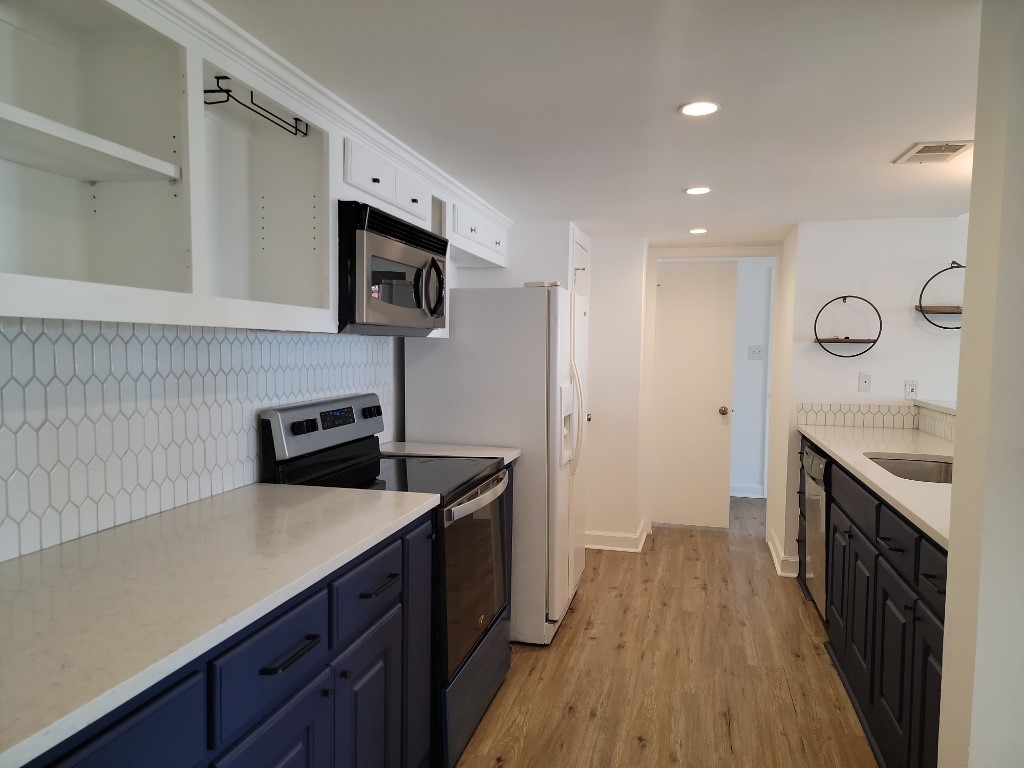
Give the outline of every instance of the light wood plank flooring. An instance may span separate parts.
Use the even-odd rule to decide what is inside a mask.
[[[551,647],[514,646],[511,671],[462,758],[458,768],[501,766],[516,768],[650,767],[867,768],[876,765],[858,720],[822,645],[826,636],[812,604],[805,600],[795,580],[777,578],[764,537],[764,501],[733,499],[730,531],[657,527],[640,555],[589,550],[580,588]]]

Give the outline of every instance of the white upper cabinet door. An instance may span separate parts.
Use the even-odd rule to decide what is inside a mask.
[[[502,226],[489,222],[485,226],[486,240],[485,245],[492,250],[503,256],[507,255],[507,250],[508,230]]]
[[[429,222],[431,215],[431,194],[429,185],[421,179],[398,169],[396,176],[396,194],[395,201],[398,206],[412,214],[418,219]]]
[[[376,152],[362,145],[346,139],[346,152],[345,175],[347,182],[387,202],[395,202],[397,169],[391,162]]]
[[[454,209],[454,227],[455,231],[470,240],[483,245],[487,244],[485,220],[479,213],[456,203]]]

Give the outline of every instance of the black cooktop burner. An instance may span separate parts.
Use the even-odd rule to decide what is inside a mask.
[[[501,459],[487,458],[422,457],[379,457],[313,478],[304,479],[303,484],[329,487],[370,488],[383,490],[440,494],[443,507],[449,505],[488,477],[501,471]]]

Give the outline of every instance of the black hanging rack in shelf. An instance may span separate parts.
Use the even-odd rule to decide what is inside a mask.
[[[277,115],[255,102],[255,94],[251,89],[249,103],[243,101],[234,96],[232,89],[223,86],[222,82],[232,79],[227,76],[215,76],[216,88],[204,90],[204,104],[209,105],[225,104],[231,101],[260,116],[294,136],[304,137],[308,136],[309,126],[307,122],[296,117],[289,121]],[[210,100],[207,96],[215,96],[215,100]]]
[[[944,268],[933,275],[924,283],[919,295],[919,300],[915,308],[930,325],[945,330],[960,330],[963,325],[944,325],[933,320],[931,316],[942,316],[961,315],[964,307],[956,305],[925,305],[924,300],[924,293],[931,282],[944,273],[956,270],[966,269],[966,266],[953,260],[949,267]]]
[[[861,356],[872,349],[878,342],[881,336],[883,328],[883,323],[881,315],[877,307],[870,301],[863,297],[855,295],[843,295],[829,301],[820,308],[815,318],[814,325],[814,341],[827,353],[833,356],[843,358],[852,358]],[[841,301],[845,304],[848,299],[855,299],[866,303],[875,313],[878,319],[878,331],[874,338],[832,337],[821,337],[818,332],[818,320],[826,308],[837,301]],[[852,354],[842,354],[829,349],[828,345],[866,345],[865,349]]]

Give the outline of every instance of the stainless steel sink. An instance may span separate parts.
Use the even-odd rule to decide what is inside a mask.
[[[952,482],[953,472],[953,463],[951,459],[938,459],[912,456],[899,456],[879,454],[865,454],[868,458],[893,475],[913,481],[948,484]]]

